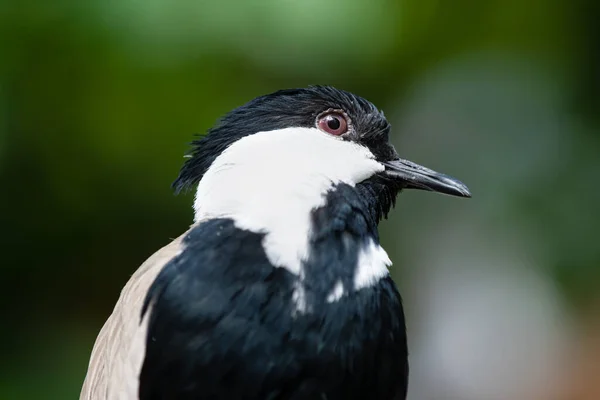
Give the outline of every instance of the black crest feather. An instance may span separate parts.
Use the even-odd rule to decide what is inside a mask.
[[[361,133],[361,141],[371,149],[376,156],[385,158],[390,146],[377,146],[381,143],[387,143],[390,125],[381,112],[370,101],[346,91],[340,90],[330,86],[311,86],[306,88],[280,90],[273,93],[258,97],[226,114],[216,125],[191,143],[192,147],[187,159],[172,186],[177,193],[190,188],[197,184],[213,162],[229,145],[246,136],[259,132],[295,127],[314,127],[316,118],[319,114],[328,109],[342,109],[349,115],[356,130]]]

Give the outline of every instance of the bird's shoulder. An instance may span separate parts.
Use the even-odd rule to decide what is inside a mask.
[[[187,233],[182,242],[184,250],[164,266],[149,289],[143,311],[149,318],[146,354],[140,377],[140,399],[184,396],[185,386],[190,385],[192,391],[202,390],[203,398],[254,398],[250,392],[258,389],[257,380],[264,380],[275,357],[272,353],[282,339],[290,314],[285,307],[292,295],[294,277],[288,270],[271,266],[262,246],[263,234],[237,228],[231,219],[211,219],[201,223]],[[190,374],[183,383],[169,378],[172,371],[182,375],[186,371]],[[223,381],[228,377],[238,384],[232,386]],[[201,392],[192,392],[195,397]]]
[[[381,383],[381,393],[391,393],[404,378],[406,343],[401,302],[395,286],[388,276],[375,286],[326,305],[325,291],[307,289],[303,294],[317,306],[304,313],[298,313],[299,278],[287,269],[271,265],[263,247],[264,234],[238,228],[232,220],[224,218],[204,221],[188,232],[182,241],[183,250],[163,267],[147,293],[145,308],[149,320],[146,353],[140,376],[140,399],[149,399],[173,396],[211,398],[264,398],[293,399],[314,398],[315,393],[344,394],[345,398],[363,398],[366,386]],[[335,214],[345,221],[332,231],[334,236],[345,231],[357,243],[364,239],[367,217],[353,208],[340,207]],[[332,256],[319,256],[306,262],[309,269],[324,269],[331,266]],[[352,365],[362,365],[354,377],[348,368]],[[357,262],[351,251],[346,262]],[[371,393],[375,398],[386,399],[392,397]],[[387,366],[382,372],[377,363]],[[338,235],[340,240],[347,241],[347,237]]]

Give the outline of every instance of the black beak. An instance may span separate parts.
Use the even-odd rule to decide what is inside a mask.
[[[399,182],[405,188],[432,191],[460,197],[471,197],[471,194],[466,185],[456,179],[429,169],[407,160],[399,159],[382,163],[385,167],[384,173],[389,177]]]

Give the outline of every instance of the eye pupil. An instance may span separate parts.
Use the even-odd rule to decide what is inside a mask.
[[[327,125],[330,129],[335,130],[339,129],[341,125],[341,123],[339,119],[333,116],[331,116],[328,118]]]

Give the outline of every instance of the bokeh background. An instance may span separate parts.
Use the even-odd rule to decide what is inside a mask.
[[[482,2],[462,0],[229,0],[211,1],[58,0],[52,2],[0,1],[0,313],[0,399],[77,399],[95,336],[109,314],[124,283],[145,258],[185,230],[192,220],[192,195],[174,197],[170,189],[193,134],[204,132],[225,112],[254,97],[282,88],[328,83],[367,97],[383,109],[394,126],[393,141],[402,156],[460,178],[472,189],[473,199],[465,200],[419,192],[402,193],[395,213],[382,225],[383,242],[395,263],[393,271],[405,299],[410,337],[412,373],[409,398],[416,400],[600,400],[600,23],[600,2],[579,0],[493,0]]]

